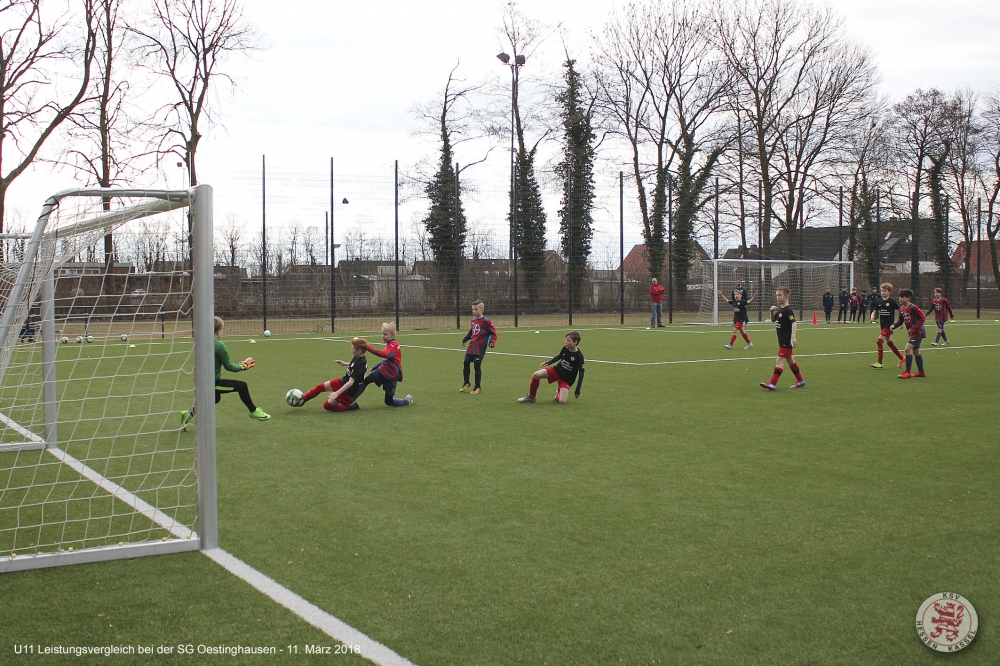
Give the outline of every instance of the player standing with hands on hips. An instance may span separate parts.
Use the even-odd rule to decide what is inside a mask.
[[[776,298],[779,304],[770,307],[771,319],[775,323],[779,346],[779,350],[773,375],[769,382],[760,382],[761,387],[771,391],[775,391],[786,361],[794,374],[797,380],[790,388],[800,388],[805,387],[805,382],[800,372],[799,367],[794,358],[793,349],[797,344],[797,323],[794,316],[794,310],[789,306],[790,289],[786,287],[779,287],[776,292]]]

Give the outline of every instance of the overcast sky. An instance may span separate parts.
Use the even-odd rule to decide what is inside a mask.
[[[199,179],[215,186],[222,208],[244,197],[233,175],[258,170],[262,153],[274,167],[324,173],[333,156],[338,173],[364,173],[383,168],[397,158],[405,168],[435,151],[433,142],[411,136],[416,123],[409,109],[416,103],[435,99],[452,67],[461,60],[460,73],[471,80],[510,75],[494,56],[502,47],[496,30],[502,19],[499,0],[437,0],[425,3],[391,0],[371,4],[304,0],[246,0],[245,15],[259,30],[266,48],[247,61],[231,62],[241,88],[225,100],[221,127],[216,127],[200,145]],[[949,91],[966,86],[985,91],[1000,84],[1000,4],[992,0],[834,0],[830,4],[843,15],[848,34],[873,49],[883,78],[882,91],[894,101],[918,87],[938,87]],[[562,24],[570,52],[585,64],[589,48],[589,34],[619,2],[602,0],[539,0],[521,5],[526,14],[548,25]],[[66,187],[69,173],[51,173],[47,168],[27,178],[12,191],[14,206],[34,215],[42,194]],[[561,34],[553,33],[524,71],[524,76],[558,76],[563,46]],[[506,173],[507,151],[496,150],[481,172]],[[166,169],[170,186],[181,184],[180,169]],[[458,153],[462,162],[481,156],[478,148],[475,155]]]

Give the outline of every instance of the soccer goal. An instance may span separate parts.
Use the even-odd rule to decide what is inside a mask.
[[[769,320],[769,307],[775,303],[774,292],[778,287],[785,286],[791,290],[791,306],[801,315],[812,311],[822,312],[822,295],[829,287],[836,297],[842,285],[849,289],[854,285],[853,261],[791,261],[769,260],[733,260],[719,259],[702,261],[701,298],[696,323],[718,325],[721,319],[725,324],[731,321],[732,311],[724,298],[730,298],[732,291],[741,280],[749,296],[757,296],[747,309],[751,322]],[[719,295],[720,289],[726,297]]]
[[[31,233],[0,237],[0,345],[0,572],[217,547],[213,333],[213,190],[206,184],[187,190],[80,189],[63,191],[47,199]],[[180,431],[178,411],[190,408],[196,399],[198,418],[192,432]]]

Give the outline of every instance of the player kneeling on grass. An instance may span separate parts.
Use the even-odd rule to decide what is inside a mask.
[[[744,325],[748,319],[747,306],[753,301],[756,296],[751,297],[747,300],[745,291],[734,289],[733,294],[733,300],[726,298],[721,290],[718,290],[718,294],[732,306],[734,311],[733,332],[729,343],[724,347],[731,350],[739,332],[747,343],[743,349],[749,349],[753,347],[753,344],[745,331]]]
[[[774,372],[770,381],[760,383],[761,387],[772,391],[776,390],[786,359],[797,380],[790,388],[801,388],[805,386],[805,382],[800,372],[799,367],[794,358],[793,349],[797,344],[797,323],[794,316],[794,310],[789,306],[790,290],[786,287],[779,287],[776,292],[776,298],[779,304],[770,307],[771,319],[775,323],[779,347],[779,351]]]
[[[576,382],[575,397],[580,397],[584,375],[584,361],[583,354],[578,348],[581,337],[577,331],[570,331],[565,337],[565,345],[557,356],[550,360],[542,363],[539,370],[534,372],[530,383],[528,395],[517,399],[522,403],[535,403],[537,391],[542,379],[547,379],[549,383],[557,383],[558,388],[555,398],[561,405],[568,402],[569,389]]]
[[[369,346],[367,351],[386,360],[375,366],[370,374],[365,378],[361,391],[369,384],[373,383],[382,388],[384,392],[384,401],[387,406],[396,407],[410,405],[414,402],[412,396],[408,394],[404,399],[394,398],[397,382],[404,380],[401,365],[401,351],[399,343],[395,339],[396,329],[394,323],[386,322],[381,325],[381,333],[382,339],[386,346],[383,350],[378,350]]]
[[[238,393],[244,405],[248,408],[250,417],[259,420],[269,420],[271,416],[255,406],[250,396],[248,386],[245,382],[237,380],[221,379],[222,368],[235,373],[248,370],[255,367],[255,361],[251,356],[238,364],[233,363],[230,358],[226,346],[220,339],[224,326],[223,320],[218,317],[214,317],[214,330],[215,340],[214,345],[215,367],[215,404],[219,402],[223,393]],[[180,411],[181,428],[186,429],[187,424],[191,422],[195,415],[195,409],[193,405],[190,410]]]
[[[348,368],[344,378],[336,378],[320,384],[311,389],[303,395],[303,404],[324,392],[330,392],[322,407],[327,411],[336,412],[359,409],[356,399],[363,390],[367,363],[365,354],[368,350],[368,342],[363,338],[354,337],[351,342],[352,359],[349,363],[339,359],[335,361],[338,365]]]
[[[917,305],[911,301],[913,295],[911,289],[902,289],[899,294],[900,306],[900,313],[899,320],[893,324],[892,329],[899,328],[905,324],[909,337],[908,341],[905,347],[905,371],[897,377],[903,379],[914,377],[926,377],[920,347],[922,339],[926,337],[925,325],[926,317]],[[911,374],[912,363],[915,356],[918,373]]]
[[[469,331],[463,339],[462,344],[469,343],[464,359],[463,374],[463,384],[459,392],[465,392],[470,386],[470,364],[474,364],[475,370],[475,384],[471,394],[476,395],[481,392],[482,364],[487,348],[494,348],[497,337],[497,332],[490,319],[484,316],[484,303],[480,300],[473,302],[472,309],[473,318]]]

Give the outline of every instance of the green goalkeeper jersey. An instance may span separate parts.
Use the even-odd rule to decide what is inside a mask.
[[[231,372],[240,372],[244,369],[240,365],[233,363],[229,356],[226,346],[222,341],[216,339],[214,342],[215,366],[215,376],[218,380],[221,376],[222,367]]]

